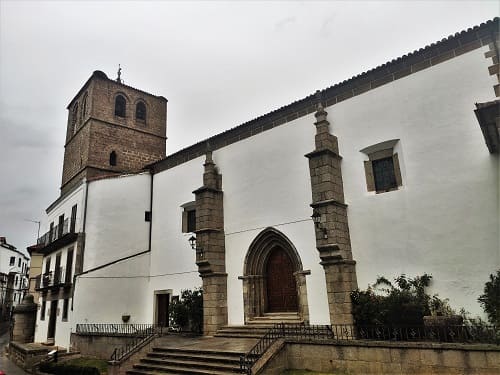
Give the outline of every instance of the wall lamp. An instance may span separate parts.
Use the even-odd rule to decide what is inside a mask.
[[[203,256],[203,249],[199,246],[196,245],[196,236],[195,238],[193,234],[188,240],[190,244],[192,249],[195,250],[196,250],[196,254],[199,254],[202,259]]]
[[[323,236],[324,240],[328,238],[327,231],[323,224],[321,223],[321,219],[322,215],[320,214],[318,210],[314,209],[312,214],[311,217],[313,221],[315,226],[317,229],[322,231]]]

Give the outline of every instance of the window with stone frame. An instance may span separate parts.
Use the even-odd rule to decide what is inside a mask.
[[[394,152],[394,149],[399,140],[395,139],[379,143],[365,148],[361,150],[368,158],[368,160],[364,161],[365,175],[368,192],[373,191],[377,193],[381,193],[396,190],[402,185],[402,179],[398,153]]]
[[[122,117],[126,117],[126,102],[125,98],[121,95],[117,95],[115,101],[115,113],[114,111],[115,116]]]
[[[196,231],[196,214],[195,201],[184,204],[182,207],[183,208],[182,217],[182,232],[185,233],[192,233]]]
[[[146,107],[144,103],[145,102],[138,102],[136,106],[136,111],[135,115],[137,121],[138,120],[142,122],[145,122],[146,120]]]

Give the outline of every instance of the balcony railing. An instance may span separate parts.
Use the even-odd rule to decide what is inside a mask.
[[[42,245],[46,246],[53,242],[54,242],[69,233],[71,233],[69,229],[70,229],[70,221],[69,219],[65,219],[62,225],[57,225],[40,237],[37,242],[38,245]]]
[[[42,274],[36,278],[35,290],[40,290],[54,287],[58,287],[66,285],[71,284],[71,273],[66,274],[65,269],[61,267],[47,273]]]

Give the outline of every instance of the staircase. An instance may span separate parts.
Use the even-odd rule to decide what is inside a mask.
[[[303,322],[299,317],[297,313],[267,313],[262,316],[254,318],[245,325],[237,325],[225,326],[219,329],[215,335],[215,337],[224,337],[231,338],[229,337],[248,338],[262,338],[267,332],[271,328],[278,323],[299,324]]]
[[[276,323],[299,324],[303,322],[296,313],[268,313],[263,316],[255,318],[243,326],[226,326],[219,329],[213,338],[191,339],[192,343],[187,339],[183,342],[174,343],[167,335],[164,339],[163,344],[159,343],[143,358],[128,371],[127,375],[189,374],[198,375],[224,375],[240,373],[240,356],[244,356]]]
[[[243,352],[220,350],[207,350],[180,348],[167,348],[157,347],[138,363],[134,365],[132,370],[127,371],[127,375],[146,375],[167,374],[186,374],[223,375],[240,373],[240,356],[246,354]]]

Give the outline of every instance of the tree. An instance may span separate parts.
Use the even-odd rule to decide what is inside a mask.
[[[496,275],[490,273],[490,279],[485,285],[484,289],[484,293],[478,299],[488,317],[489,322],[495,326],[500,327],[500,269],[496,271]]]
[[[373,325],[382,324],[389,325],[393,324],[398,325],[423,325],[423,317],[432,313],[439,315],[450,315],[453,313],[446,300],[439,299],[437,295],[431,296],[425,292],[432,279],[431,275],[425,274],[411,278],[403,274],[394,279],[393,284],[386,277],[378,277],[375,283],[365,291],[361,291],[357,290],[351,293],[351,299],[353,303],[353,313],[355,321],[357,325]]]
[[[171,304],[169,308],[170,320],[172,322],[183,330],[189,330],[198,333],[202,333],[203,329],[203,297],[201,288],[190,290],[181,290],[181,298],[176,302]]]

